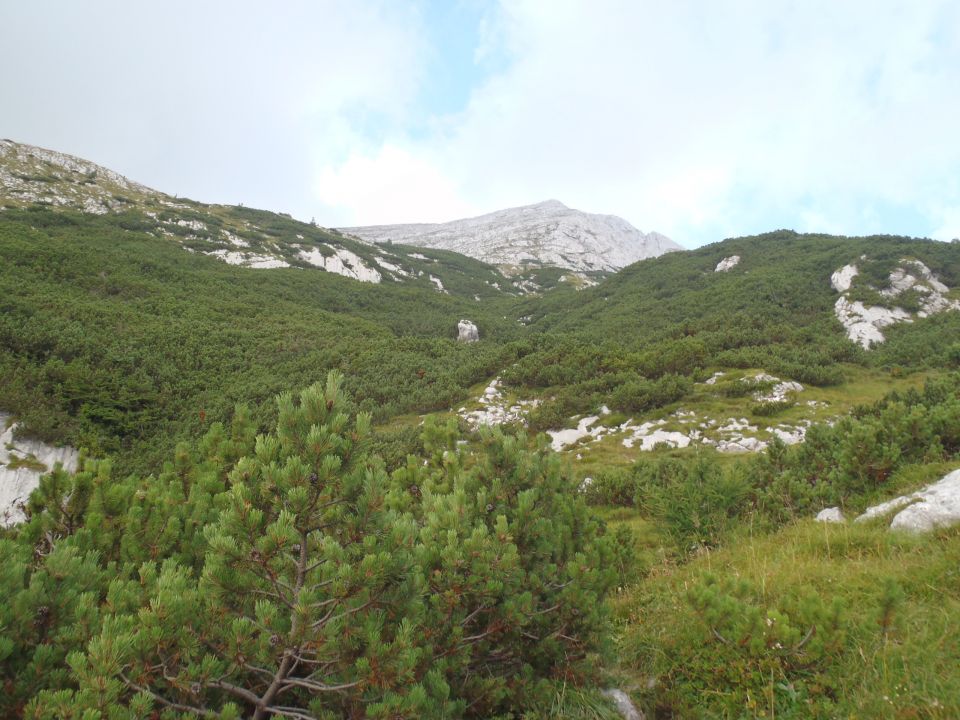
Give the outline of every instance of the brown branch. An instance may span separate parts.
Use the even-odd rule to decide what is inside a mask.
[[[299,687],[320,692],[337,692],[352,688],[361,684],[362,680],[334,685],[329,685],[310,680],[303,678],[288,677],[283,681],[286,685]]]
[[[160,695],[145,687],[133,682],[121,672],[120,678],[130,687],[139,692],[146,694],[164,706],[180,711],[193,713],[207,717],[215,718],[220,714],[206,708],[187,705],[168,700]]]

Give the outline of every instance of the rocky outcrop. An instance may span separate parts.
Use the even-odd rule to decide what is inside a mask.
[[[362,258],[347,249],[340,247],[324,246],[330,254],[324,254],[319,248],[301,249],[298,257],[313,266],[322,268],[328,272],[342,275],[359,281],[373,283],[381,283],[382,275],[376,270],[367,266]]]
[[[458,323],[458,341],[470,343],[479,341],[479,331],[477,326],[471,320],[461,319]]]
[[[937,528],[946,527],[960,523],[960,468],[946,475],[939,481],[928,486],[917,492],[905,495],[869,508],[862,514],[856,518],[856,523],[883,517],[896,513],[889,524],[891,529],[917,533],[930,531]]]
[[[24,516],[20,506],[26,502],[31,492],[38,487],[42,475],[53,470],[58,465],[71,472],[76,472],[79,456],[75,449],[67,447],[57,448],[35,440],[15,438],[16,425],[12,423],[9,415],[0,412],[0,497],[0,526],[8,526],[24,520]]]
[[[900,307],[865,306],[862,302],[850,300],[849,294],[854,278],[860,273],[856,264],[848,264],[834,272],[831,277],[831,287],[842,295],[835,302],[835,315],[845,328],[850,339],[866,349],[885,341],[882,329],[901,322],[913,322],[914,315]],[[878,290],[882,296],[893,299],[911,289],[922,295],[921,308],[915,315],[919,318],[924,318],[934,314],[950,310],[960,310],[960,301],[946,298],[949,288],[939,280],[925,264],[918,260],[902,259],[901,264],[890,273],[888,287]]]
[[[842,296],[835,302],[835,315],[847,331],[849,339],[859,344],[865,349],[869,349],[874,345],[886,341],[881,329],[900,322],[912,322],[911,315],[900,307],[888,308],[876,306],[866,306],[860,301],[849,301],[846,296]]]
[[[741,259],[739,255],[735,255],[722,259],[717,265],[714,272],[727,272],[739,264]]]

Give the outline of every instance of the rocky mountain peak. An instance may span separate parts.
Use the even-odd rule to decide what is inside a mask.
[[[506,209],[479,216],[442,223],[385,225],[341,228],[345,232],[371,243],[391,242],[423,247],[450,250],[502,267],[521,267],[525,265],[548,265],[581,272],[612,272],[636,261],[683,249],[663,234],[652,232],[644,233],[617,216],[588,213],[573,209],[553,198],[535,204]]]

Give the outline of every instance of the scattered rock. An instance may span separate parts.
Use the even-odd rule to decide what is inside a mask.
[[[825,523],[841,523],[845,522],[845,518],[840,508],[838,507],[830,507],[820,511],[815,518],[815,521]]]
[[[631,448],[639,441],[639,450],[644,451],[652,451],[659,444],[666,444],[675,448],[681,448],[688,447],[691,441],[691,437],[683,433],[675,431],[665,431],[656,426],[665,424],[663,420],[655,422],[647,422],[635,428],[632,436],[624,438],[622,442],[624,447]]]
[[[507,407],[502,393],[499,388],[500,380],[496,378],[490,382],[478,400],[482,408],[467,412],[465,408],[460,408],[458,413],[473,430],[483,426],[493,426],[513,422],[525,422],[526,412],[539,404],[539,400],[520,401]]]
[[[479,331],[477,326],[471,320],[461,319],[458,323],[458,341],[463,342],[475,342],[479,341]]]
[[[790,394],[802,392],[804,388],[800,383],[793,381],[781,381],[780,378],[764,373],[761,373],[751,378],[743,378],[741,382],[747,382],[756,384],[765,383],[774,383],[773,387],[767,392],[756,392],[753,396],[756,401],[761,402],[785,402]]]
[[[767,448],[768,443],[755,437],[740,437],[718,442],[716,446],[718,452],[725,453],[757,453]]]
[[[899,497],[869,508],[855,520],[859,522],[885,516],[899,510],[890,523],[890,529],[919,533],[960,523],[960,468],[946,475],[939,481],[928,486],[917,492]]]

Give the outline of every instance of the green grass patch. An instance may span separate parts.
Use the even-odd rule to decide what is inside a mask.
[[[640,688],[648,717],[718,718],[954,718],[960,714],[960,629],[955,620],[960,612],[960,529],[923,537],[904,536],[860,524],[828,525],[805,520],[774,534],[753,536],[747,527],[721,551],[705,552],[680,568],[666,562],[615,607],[621,624],[620,661]]]

